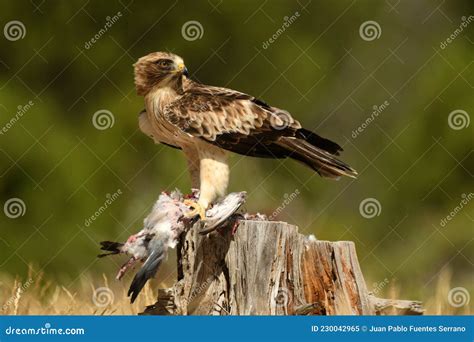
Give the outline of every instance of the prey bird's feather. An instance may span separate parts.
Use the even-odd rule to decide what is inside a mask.
[[[136,274],[133,279],[128,292],[127,295],[131,297],[131,302],[133,303],[143,288],[147,281],[155,276],[161,263],[165,259],[166,253],[166,248],[164,242],[161,240],[154,240],[149,247],[151,252],[141,268]]]

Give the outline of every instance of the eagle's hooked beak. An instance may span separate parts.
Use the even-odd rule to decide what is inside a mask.
[[[185,67],[184,63],[179,63],[177,67],[177,71],[182,73],[184,76],[189,77],[189,73],[187,68]]]

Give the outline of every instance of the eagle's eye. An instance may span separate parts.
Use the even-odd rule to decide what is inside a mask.
[[[155,64],[160,67],[166,68],[172,65],[174,63],[171,60],[167,59],[160,59],[156,61],[155,60]]]

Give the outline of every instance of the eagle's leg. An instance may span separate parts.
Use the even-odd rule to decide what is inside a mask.
[[[205,212],[205,208],[201,206],[198,202],[191,199],[186,199],[182,202],[186,205],[192,208],[192,210],[186,214],[187,217],[192,218],[198,215],[200,215],[199,216],[201,220],[205,220],[206,216]]]
[[[187,165],[190,174],[191,180],[191,189],[199,189],[200,183],[200,161],[198,151],[196,147],[192,145],[183,145],[182,149],[186,157]]]
[[[203,142],[198,147],[200,162],[199,167],[200,175],[200,194],[197,202],[189,201],[187,204],[195,209],[190,213],[194,215],[199,214],[202,220],[206,219],[205,212],[211,203],[212,204],[218,197],[225,196],[229,179],[229,168],[226,161],[226,152],[218,147]]]
[[[205,208],[200,205],[197,201],[193,199],[195,196],[195,190],[199,189],[200,185],[200,161],[198,149],[193,145],[185,145],[181,147],[185,154],[187,162],[188,168],[191,178],[191,187],[193,194],[190,198],[184,200],[183,203],[193,209],[185,215],[189,218],[193,218],[198,214],[203,221],[205,218]]]

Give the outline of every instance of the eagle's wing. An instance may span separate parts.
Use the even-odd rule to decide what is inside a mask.
[[[189,88],[181,96],[166,107],[163,114],[167,120],[188,134],[230,151],[245,155],[261,157],[276,158],[292,157],[306,164],[325,176],[336,177],[342,174],[354,176],[355,171],[342,162],[333,157],[343,150],[339,145],[312,132],[302,128],[299,122],[292,117],[288,112],[270,106],[264,102],[250,95],[224,88],[206,86],[195,83]]]
[[[288,114],[268,105],[262,101],[244,93],[239,92],[224,88],[203,86],[196,86],[187,91],[178,99],[165,108],[164,117],[177,126],[183,131],[191,135],[205,140],[210,143],[234,152],[247,155],[263,157],[279,157],[271,154],[267,147],[275,141],[287,130],[287,134],[300,128],[300,124]]]

